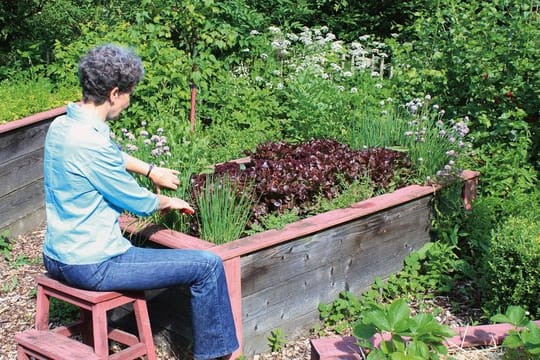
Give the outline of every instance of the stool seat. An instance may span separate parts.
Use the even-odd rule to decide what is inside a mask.
[[[111,291],[92,291],[75,288],[56,280],[45,274],[36,276],[37,285],[37,297],[35,327],[40,333],[29,333],[25,335],[18,335],[18,339],[27,344],[29,336],[43,339],[50,337],[57,342],[59,336],[70,337],[76,335],[81,335],[82,341],[90,347],[98,359],[118,359],[122,360],[135,359],[143,356],[150,360],[156,359],[155,350],[146,303],[144,291],[119,292]],[[49,330],[50,297],[61,300],[76,306],[81,310],[81,316],[79,320],[71,324],[60,326]],[[122,330],[109,327],[107,321],[107,311],[122,306],[132,304],[138,331],[138,336]],[[126,346],[123,349],[109,356],[109,339]],[[22,352],[27,351],[30,355],[30,349],[19,343]],[[41,345],[42,351],[46,351],[45,340]],[[44,335],[43,332],[55,335]],[[79,352],[85,349],[78,347]],[[34,354],[37,349],[33,349]]]

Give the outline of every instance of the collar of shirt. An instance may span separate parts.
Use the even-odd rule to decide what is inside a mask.
[[[79,104],[75,103],[69,103],[67,106],[67,116],[78,121],[84,122],[92,125],[96,131],[105,133],[109,137],[110,129],[107,123],[95,117],[95,115],[90,112],[84,110]]]

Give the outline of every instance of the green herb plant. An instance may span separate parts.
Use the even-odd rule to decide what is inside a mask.
[[[239,192],[238,185],[226,176],[221,178],[216,178],[209,176],[206,181],[205,187],[201,193],[196,195],[196,202],[198,210],[198,216],[200,220],[200,233],[202,239],[218,244],[222,244],[239,238],[243,232],[249,219],[253,200],[253,194],[252,187],[248,185]]]
[[[448,326],[440,324],[431,314],[421,313],[411,316],[411,311],[405,299],[398,299],[390,304],[380,305],[364,314],[359,322],[354,325],[353,332],[358,341],[359,345],[370,350],[367,359],[373,360],[384,359],[406,359],[415,360],[440,359],[439,355],[444,355],[448,352],[443,340],[454,335]],[[381,339],[380,345],[376,348],[370,341],[375,334],[383,335],[383,333],[389,337]]]
[[[496,323],[507,323],[513,325],[514,329],[510,329],[508,334],[504,339],[502,345],[506,350],[504,357],[505,360],[530,360],[537,359],[540,355],[540,329],[533,321],[528,318],[527,313],[522,307],[516,306],[509,306],[504,314],[499,313],[491,317],[491,320]]]
[[[286,342],[286,337],[282,329],[281,328],[277,328],[277,329],[271,331],[270,335],[268,338],[268,344],[271,351],[274,352],[281,350],[283,346]]]

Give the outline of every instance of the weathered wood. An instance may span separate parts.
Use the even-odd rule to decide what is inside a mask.
[[[43,150],[46,133],[50,124],[56,117],[65,113],[65,106],[29,116],[30,117],[0,125],[0,233],[7,230],[9,237],[14,237],[32,230],[43,223],[45,219],[43,189],[42,181],[43,175]]]
[[[51,121],[45,121],[43,122],[37,123],[12,131],[13,132],[0,133],[0,164],[10,161],[31,152],[41,149],[43,149],[45,136]]]
[[[6,162],[0,165],[0,199],[4,196],[15,190],[25,186],[35,181],[43,178],[43,149],[39,147],[39,149],[23,155],[15,159]]]
[[[419,249],[422,245],[430,240],[429,227],[429,204],[431,197],[429,196],[365,218],[349,222],[313,235],[272,247],[246,256],[242,258],[243,334],[245,343],[244,354],[252,354],[266,350],[268,337],[271,331],[277,328],[299,331],[306,331],[314,325],[314,312],[320,303],[328,303],[336,299],[339,293],[345,290],[359,294],[368,288],[377,276],[384,278],[401,269],[404,259],[411,251]]]
[[[44,192],[42,179],[38,179],[27,185],[11,192],[4,196],[0,197],[0,229],[5,228],[30,214],[38,211],[41,213],[44,206]]]
[[[23,353],[42,359],[73,360],[71,359],[101,359],[93,351],[91,347],[74,340],[50,331],[42,331],[31,329],[16,335],[15,338],[20,347],[25,350],[19,350],[21,355]]]

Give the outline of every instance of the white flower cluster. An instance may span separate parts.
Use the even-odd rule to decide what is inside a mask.
[[[386,44],[374,40],[368,35],[362,36],[349,44],[337,39],[336,35],[329,31],[328,27],[313,28],[305,27],[297,34],[293,33],[285,33],[278,27],[274,26],[267,29],[273,38],[271,45],[274,53],[282,64],[284,69],[291,70],[286,74],[282,73],[274,76],[286,76],[294,78],[295,74],[308,70],[316,76],[333,81],[351,78],[358,72],[367,72],[374,77],[383,77],[388,67],[384,59],[388,57]],[[273,81],[266,79],[262,80],[258,78],[255,81],[269,87],[274,87]],[[260,58],[265,62],[268,58],[269,54],[261,54]],[[259,31],[253,30],[249,33],[253,36],[261,35]],[[357,90],[349,89],[353,93]]]

